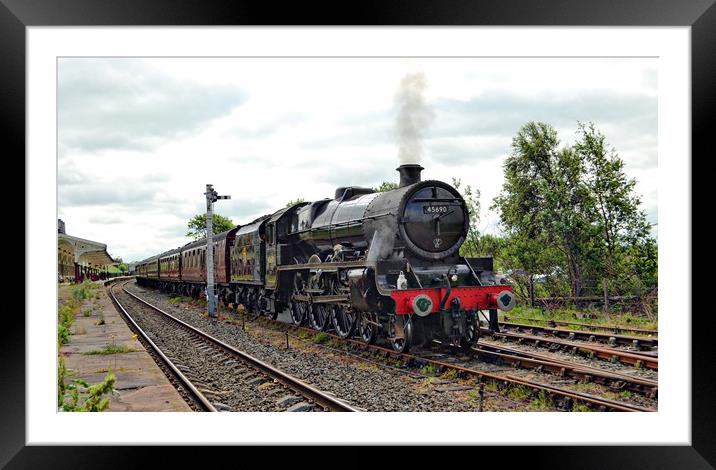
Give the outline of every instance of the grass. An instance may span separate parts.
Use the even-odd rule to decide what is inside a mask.
[[[192,299],[190,297],[184,296],[172,296],[168,301],[169,304],[176,305],[185,302],[190,302]]]
[[[580,403],[575,402],[572,407],[571,411],[576,412],[590,412],[592,411],[587,405]]]
[[[90,384],[82,379],[75,379],[65,383],[68,377],[77,375],[76,371],[68,371],[64,358],[58,354],[57,393],[57,402],[59,411],[74,412],[96,412],[106,410],[109,405],[109,399],[104,396],[114,392],[114,386],[116,379],[115,375],[109,370],[103,381],[96,384]],[[70,299],[58,309],[58,342],[60,346],[68,344],[70,340],[70,331],[76,316],[80,311],[82,303],[92,297],[92,291],[100,287],[90,282],[86,282],[72,288]],[[111,348],[118,348],[113,345],[104,349],[89,354],[111,354]],[[74,334],[86,334],[86,329],[76,325]],[[89,317],[93,312],[93,308],[81,311],[83,317]],[[99,298],[98,293],[94,297]]]
[[[544,390],[540,390],[537,396],[531,401],[530,406],[531,409],[537,411],[543,411],[549,409],[554,408],[554,404],[552,400],[548,394]]]
[[[70,340],[70,334],[71,328],[74,322],[76,312],[78,308],[73,302],[60,306],[58,313],[58,342],[60,346],[68,344]]]
[[[531,389],[525,386],[519,385],[515,385],[517,386],[510,387],[507,392],[508,397],[517,400],[524,400],[530,397],[532,393]]]
[[[298,338],[302,339],[306,339],[312,335],[308,332],[303,330],[299,330],[296,335]]]
[[[573,386],[571,387],[577,391],[588,393],[598,393],[602,391],[602,387],[598,384],[590,382],[582,382],[571,385]]]
[[[327,333],[323,332],[318,332],[320,333],[315,334],[312,340],[313,344],[323,344],[327,342],[331,339],[329,335]]]
[[[584,309],[580,310],[569,308],[564,309],[544,310],[523,305],[519,305],[507,314],[511,322],[512,321],[534,324],[540,326],[545,324],[541,322],[530,322],[529,318],[581,323],[612,328],[615,327],[631,327],[658,330],[658,320],[653,320],[643,316],[635,316],[628,312],[612,312],[605,314],[602,310],[590,309]],[[571,329],[580,329],[581,327],[572,325],[567,327]]]
[[[75,301],[81,302],[88,299],[92,296],[92,292],[97,286],[88,281],[86,281],[81,284],[76,285],[72,289],[72,296]]]
[[[133,352],[138,351],[125,345],[118,345],[112,344],[102,348],[81,353],[87,355],[106,355]]]

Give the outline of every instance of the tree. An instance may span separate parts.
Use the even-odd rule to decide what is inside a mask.
[[[593,123],[578,123],[578,139],[574,145],[574,150],[584,164],[584,174],[583,181],[590,197],[590,203],[586,208],[593,230],[592,243],[588,246],[591,264],[596,273],[601,273],[605,304],[608,304],[608,285],[624,275],[625,271],[630,272],[641,269],[642,265],[638,266],[633,262],[651,264],[650,260],[655,254],[655,244],[650,235],[650,226],[643,211],[639,209],[641,202],[639,197],[633,193],[637,180],[628,178],[624,172],[624,164],[614,149],[608,149],[605,136],[595,128]],[[642,270],[642,276],[650,277],[653,273]]]
[[[513,139],[512,152],[504,164],[505,180],[501,194],[495,199],[493,207],[499,210],[502,223],[509,234],[521,240],[528,240],[541,246],[559,250],[566,260],[573,297],[580,295],[582,288],[581,248],[588,237],[588,225],[582,216],[581,208],[586,197],[584,189],[580,183],[580,176],[583,170],[578,156],[569,148],[558,150],[559,141],[556,130],[548,124],[539,122],[527,122]],[[525,260],[527,266],[536,266],[540,264],[537,259]]]
[[[568,274],[571,296],[580,296],[590,283],[601,287],[607,307],[610,289],[640,289],[644,286],[655,286],[657,281],[657,247],[644,213],[640,208],[641,201],[634,191],[636,181],[626,176],[623,163],[614,150],[608,148],[605,136],[591,124],[578,123],[578,137],[574,145],[560,149],[556,131],[549,124],[530,122],[523,126],[513,140],[511,154],[504,164],[505,180],[501,194],[495,199],[493,207],[499,210],[511,257],[529,276],[532,295],[534,274],[541,274],[540,279],[550,282],[550,289],[559,287],[560,272]]]
[[[469,221],[469,228],[467,237],[461,249],[463,256],[478,256],[479,248],[479,233],[478,226],[480,219],[480,191],[476,188],[473,189],[471,185],[467,185],[463,186],[460,178],[453,177],[452,180],[453,185],[463,197],[465,201],[468,213]]]
[[[128,265],[123,261],[122,257],[118,256],[111,256],[118,264],[117,263],[117,267],[121,273],[122,271],[123,273],[128,272]]]
[[[195,241],[206,237],[206,214],[197,214],[187,223],[189,231],[186,234],[186,236],[194,239]],[[232,229],[236,226],[231,219],[228,218],[215,213],[213,216],[213,232],[216,234]]]
[[[286,205],[286,207],[291,207],[297,204],[305,202],[306,201],[302,198],[298,198],[294,200],[290,200]]]
[[[374,191],[379,192],[385,192],[394,190],[398,188],[398,184],[393,182],[383,181],[377,188],[373,188]]]

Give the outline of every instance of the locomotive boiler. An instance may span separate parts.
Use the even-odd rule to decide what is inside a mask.
[[[371,344],[381,337],[386,338],[394,349],[402,352],[414,345],[437,339],[468,347],[475,343],[479,336],[478,312],[489,311],[491,325],[496,325],[496,309],[509,310],[516,304],[511,287],[496,279],[491,258],[464,258],[458,252],[468,234],[469,216],[465,201],[454,187],[444,182],[421,179],[422,166],[413,164],[399,166],[400,182],[397,189],[384,192],[358,187],[339,187],[332,198],[296,204],[214,237],[214,246],[224,274],[217,281],[219,296],[227,304],[242,305],[251,310],[273,316],[287,308],[294,324],[307,324],[317,330],[333,329],[342,339],[357,335]],[[179,274],[162,278],[161,268],[139,268],[141,283],[158,284],[162,288],[196,295],[204,280],[182,278],[182,251],[178,250]],[[195,255],[201,243],[196,242],[185,247]],[[157,263],[157,259],[149,259],[148,264]],[[143,276],[142,271],[156,274]]]

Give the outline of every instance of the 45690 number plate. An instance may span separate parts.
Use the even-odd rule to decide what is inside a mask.
[[[447,213],[448,211],[448,206],[446,205],[426,205],[424,206],[423,207],[423,213],[426,214],[440,214]]]

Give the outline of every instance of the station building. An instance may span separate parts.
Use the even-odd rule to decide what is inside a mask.
[[[98,280],[109,278],[108,268],[118,264],[106,251],[107,245],[102,243],[68,235],[65,230],[65,222],[58,218],[58,275],[60,281],[68,281],[81,282],[86,279]]]

